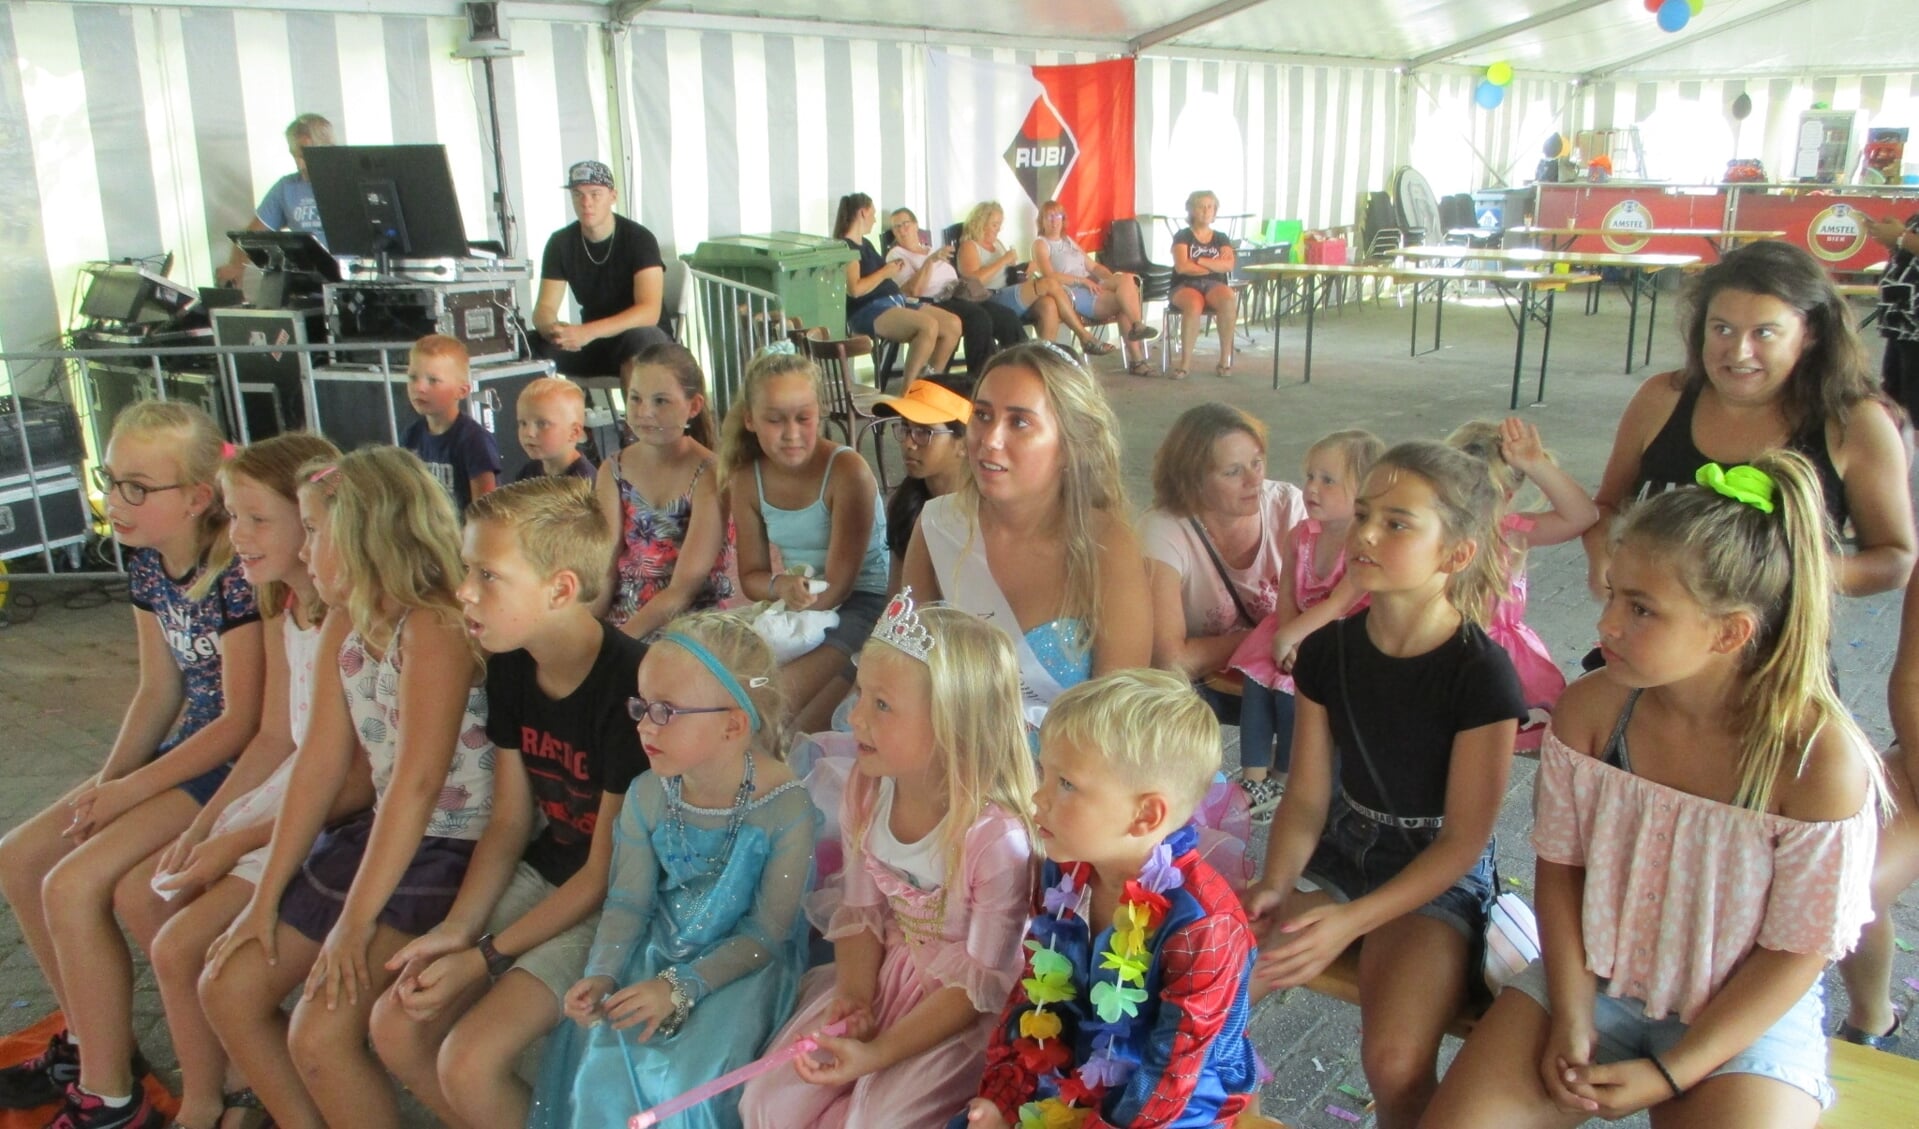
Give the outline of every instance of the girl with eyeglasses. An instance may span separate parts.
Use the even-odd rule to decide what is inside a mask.
[[[195,406],[143,401],[125,409],[116,421],[97,480],[104,492],[107,520],[125,550],[140,658],[140,683],[101,769],[0,840],[0,886],[69,1023],[40,1055],[0,1073],[0,1108],[28,1109],[63,1101],[62,1125],[157,1125],[162,1119],[141,1090],[130,1023],[133,966],[113,909],[116,884],[193,823],[260,726],[267,664],[260,612],[228,538],[228,515],[218,478],[226,444],[213,420]]]
[[[930,500],[957,492],[966,475],[964,437],[972,406],[968,396],[938,381],[920,380],[909,386],[903,395],[878,398],[874,407],[875,414],[896,417],[900,422],[895,431],[907,473],[886,503],[887,546],[890,558],[889,593],[899,591],[906,552],[921,510]]]
[[[784,705],[773,654],[742,616],[704,611],[672,621],[641,663],[630,708],[651,767],[629,787],[615,832],[609,891],[583,977],[567,992],[563,1007],[576,1026],[562,1026],[548,1045],[530,1127],[609,1126],[752,1061],[793,1010],[805,961],[807,925],[801,903],[809,885],[820,819],[805,788],[782,760]],[[672,1120],[686,1129],[739,1127],[738,1090],[727,1091]]]

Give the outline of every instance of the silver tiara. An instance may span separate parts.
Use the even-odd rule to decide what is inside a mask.
[[[890,646],[922,662],[927,662],[929,654],[936,642],[932,634],[919,619],[909,585],[890,600],[871,637]]]

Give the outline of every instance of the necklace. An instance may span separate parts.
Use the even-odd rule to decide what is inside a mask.
[[[732,848],[742,825],[755,787],[755,766],[753,753],[749,746],[746,752],[743,776],[732,805],[726,812],[728,817],[725,838],[715,857],[723,864],[731,855]],[[688,806],[683,802],[683,787],[681,778],[675,775],[664,782],[667,801],[669,831],[684,852],[686,842],[683,815]]]
[[[1036,1098],[1019,1109],[1019,1129],[1079,1124],[1111,1088],[1124,1085],[1138,1066],[1146,1034],[1139,1006],[1147,1001],[1146,976],[1153,959],[1151,946],[1171,904],[1165,893],[1184,885],[1184,875],[1173,862],[1195,847],[1198,833],[1188,824],[1156,847],[1136,878],[1126,881],[1104,952],[1094,952],[1095,935],[1083,909],[1093,871],[1085,862],[1062,866],[1060,881],[1043,892],[1043,913],[1031,921],[1027,978],[1020,981],[1030,1008],[1019,1015],[1013,1049],[1020,1062],[1040,1078]],[[1092,1054],[1069,1073],[1076,1035],[1090,1033]]]
[[[586,237],[583,224],[580,229],[580,236],[583,250],[590,263],[596,266],[604,265],[610,258],[613,252],[613,241],[617,233],[617,227],[613,235],[609,235],[607,242],[607,250],[604,257],[596,259],[591,255],[591,246]]]

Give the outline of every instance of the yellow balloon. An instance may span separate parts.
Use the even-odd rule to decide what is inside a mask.
[[[1561,135],[1559,149],[1557,156],[1561,158],[1569,156],[1572,148],[1570,141]]]
[[[1497,86],[1505,86],[1511,83],[1514,77],[1514,72],[1510,63],[1502,61],[1491,64],[1488,68],[1486,74],[1487,79]]]

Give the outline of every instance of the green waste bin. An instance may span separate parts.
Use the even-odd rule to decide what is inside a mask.
[[[684,260],[696,270],[775,293],[787,317],[797,318],[805,328],[824,326],[831,338],[845,337],[846,282],[844,264],[857,261],[859,255],[839,239],[798,232],[775,232],[766,234],[729,236],[704,241]]]

